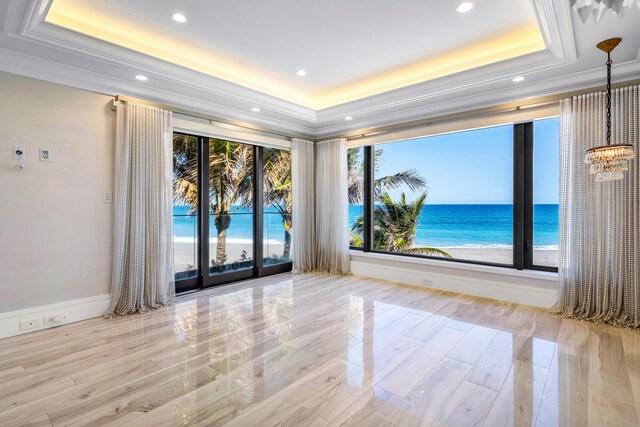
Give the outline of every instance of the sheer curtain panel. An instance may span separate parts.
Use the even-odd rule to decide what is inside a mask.
[[[314,270],[316,266],[315,213],[314,143],[312,142],[293,138],[291,147],[292,179],[292,220],[293,240],[292,246],[293,264],[293,273],[298,274]]]
[[[336,139],[322,142],[316,144],[316,232],[317,250],[316,265],[317,269],[336,274],[350,274],[349,248],[347,160],[347,139]]]
[[[639,283],[640,259],[640,200],[639,135],[640,131],[639,86],[614,89],[612,96],[612,144],[627,143],[634,145],[635,156],[623,180],[597,183],[584,162],[585,149],[601,145],[605,142],[606,94],[601,92],[561,100],[560,127],[561,131],[559,225],[559,295],[557,304],[552,310],[565,317],[636,328],[640,327],[640,287]]]
[[[110,304],[105,316],[123,315],[171,304],[175,291],[173,264],[172,195],[172,113],[152,107],[121,102],[117,103],[114,206],[114,241],[112,287]]]

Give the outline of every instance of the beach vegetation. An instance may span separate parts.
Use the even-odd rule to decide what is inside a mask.
[[[416,229],[421,218],[427,195],[428,187],[425,179],[415,169],[409,169],[395,174],[381,177],[374,180],[374,226],[373,249],[378,250],[446,257],[451,258],[450,254],[443,250],[434,247],[420,246],[414,246],[415,241]],[[348,150],[348,195],[350,204],[362,204],[364,199],[364,163],[361,158],[362,150],[352,148]],[[350,246],[363,247],[364,217],[360,216],[356,219],[351,231]],[[422,191],[415,201],[407,202],[405,192],[401,193],[399,201],[394,201],[389,194],[390,190],[397,189],[404,185],[413,191]],[[383,149],[375,149],[374,154],[374,167],[377,172],[381,165]]]

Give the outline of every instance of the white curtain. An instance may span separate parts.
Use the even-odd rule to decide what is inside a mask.
[[[560,125],[561,129],[559,231],[559,295],[557,304],[552,310],[564,316],[628,327],[640,327],[640,199],[639,135],[640,131],[639,86],[615,89],[612,95],[612,144],[627,143],[635,145],[635,157],[624,180],[596,183],[584,162],[585,149],[605,144],[606,94],[601,92],[578,96],[561,101]]]
[[[114,207],[114,241],[111,301],[105,316],[123,315],[171,304],[175,293],[173,253],[172,206],[172,113],[152,107],[120,102],[117,107]]]
[[[349,249],[348,202],[347,161],[347,139],[336,139],[317,143],[316,148],[316,239],[317,243],[316,268],[335,274],[349,274],[350,270]]]
[[[315,181],[314,172],[315,168],[314,157],[314,143],[309,141],[293,139],[291,148],[292,180],[292,220],[293,240],[292,245],[293,273],[298,274],[314,270],[316,266],[315,213]]]

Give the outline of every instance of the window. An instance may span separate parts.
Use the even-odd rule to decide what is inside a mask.
[[[254,167],[253,154],[254,146],[225,140],[209,139],[209,202],[209,274],[219,274],[228,271],[253,268],[253,246],[254,240],[253,213],[253,171]]]
[[[173,183],[174,191],[173,214],[174,246],[174,270],[176,274],[176,280],[196,277],[198,272],[198,185],[197,181],[198,161],[198,137],[175,133],[173,137]]]
[[[350,229],[350,246],[354,248],[362,248],[363,242],[362,223],[364,212],[364,147],[348,148],[347,160],[348,168],[349,225]]]
[[[370,251],[510,267],[555,270],[557,266],[557,221],[559,136],[557,117],[532,122],[490,127],[385,143],[349,149],[350,226],[352,234],[351,246],[360,246],[365,251]]]
[[[263,215],[263,253],[265,266],[291,262],[292,224],[291,153],[285,150],[272,148],[264,148],[263,173],[264,210]]]
[[[533,130],[534,134],[533,143],[533,248],[533,266],[558,267],[558,223],[559,177],[559,122],[557,118],[546,119],[534,121]]]
[[[511,265],[513,257],[513,126],[502,126],[464,132],[447,134],[378,145],[375,146],[375,169],[374,250],[407,253]]]
[[[288,151],[263,147],[227,140],[175,133],[173,162],[174,198],[173,212],[176,289],[179,292],[288,271],[291,267],[290,251],[291,245],[291,178],[290,155]]]

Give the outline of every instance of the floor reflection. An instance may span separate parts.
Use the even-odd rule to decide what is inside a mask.
[[[486,425],[637,425],[640,396],[640,341],[639,332],[551,317],[542,310],[514,304],[362,279],[317,274],[297,276],[283,275],[216,288],[179,298],[176,304],[150,313],[111,320],[93,320],[0,342],[0,384],[0,425],[15,425],[45,416],[52,424],[185,425],[395,425],[399,426]]]

